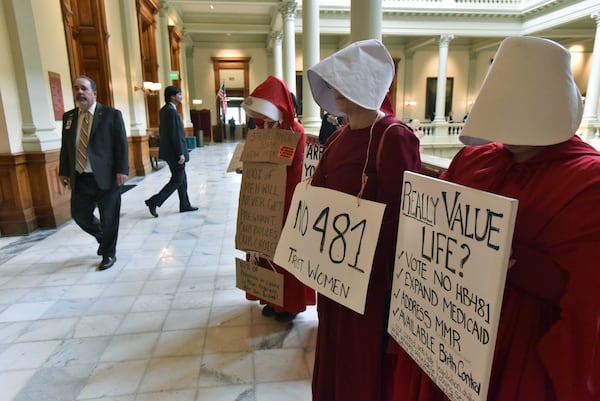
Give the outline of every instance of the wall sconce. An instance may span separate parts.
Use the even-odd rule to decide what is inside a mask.
[[[141,90],[146,94],[149,95],[156,95],[160,91],[162,87],[161,83],[156,83],[148,81],[144,81],[142,87],[134,86],[134,91]]]
[[[203,100],[201,99],[193,99],[192,102],[192,104],[197,105],[199,105],[203,103]]]
[[[406,107],[412,107],[416,106],[416,101],[412,100],[406,100],[408,101],[404,101],[406,102],[404,103]]]

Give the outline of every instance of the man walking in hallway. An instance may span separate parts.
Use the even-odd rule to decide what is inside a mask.
[[[161,206],[172,193],[177,189],[179,198],[179,209],[181,213],[198,210],[198,208],[191,205],[189,199],[187,192],[187,179],[185,169],[185,163],[189,161],[189,154],[185,138],[182,121],[177,111],[176,106],[182,102],[182,94],[180,88],[173,86],[167,86],[164,91],[165,104],[160,111],[160,121],[159,131],[160,135],[159,152],[159,158],[167,162],[171,173],[171,178],[159,192],[148,199],[145,202],[152,216],[158,217],[157,208]]]
[[[128,157],[128,146],[124,122],[120,111],[96,102],[96,83],[88,76],[79,76],[73,83],[74,96],[78,107],[66,112],[63,117],[62,142],[60,153],[59,177],[63,186],[71,186],[71,214],[75,222],[86,232],[95,237],[99,244],[97,254],[102,256],[102,260],[98,266],[98,270],[104,270],[113,266],[116,260],[116,249],[121,203],[121,186],[126,181],[129,172]],[[100,219],[94,215],[94,210],[98,206]]]

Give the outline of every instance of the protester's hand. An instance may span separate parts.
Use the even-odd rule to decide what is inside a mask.
[[[183,164],[185,163],[185,157],[184,155],[180,155],[179,157],[178,164],[182,165]]]

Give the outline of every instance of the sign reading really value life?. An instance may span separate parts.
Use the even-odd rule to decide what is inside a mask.
[[[405,172],[404,177],[393,286],[390,309],[388,331],[403,348],[452,401],[486,401],[492,361],[518,201],[413,173]]]

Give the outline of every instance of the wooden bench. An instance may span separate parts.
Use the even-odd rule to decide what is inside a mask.
[[[163,167],[165,163],[159,164],[159,146],[160,138],[157,131],[153,131],[153,132],[149,134],[148,144],[149,146],[149,154],[151,165],[153,170],[157,170]]]

